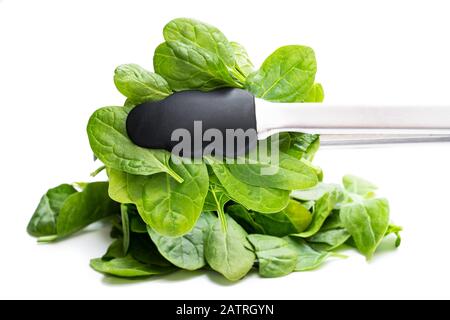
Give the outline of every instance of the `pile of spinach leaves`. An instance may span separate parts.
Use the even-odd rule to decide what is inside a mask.
[[[268,57],[259,69],[255,69],[244,47],[238,43],[229,41],[220,30],[210,25],[191,19],[179,18],[168,23],[163,31],[165,41],[156,48],[153,60],[154,73],[134,64],[121,65],[115,70],[114,82],[118,90],[127,98],[123,106],[110,106],[99,109],[91,116],[87,128],[90,145],[95,155],[103,164],[94,174],[106,169],[109,181],[60,185],[46,191],[26,229],[41,242],[60,240],[76,233],[95,221],[106,219],[112,223],[112,243],[103,257],[91,260],[92,268],[105,274],[121,277],[140,277],[164,274],[178,270],[213,269],[232,281],[240,280],[255,266],[262,277],[275,277],[316,268],[344,246],[353,247],[370,259],[383,239],[390,234],[397,235],[396,246],[400,245],[400,227],[390,224],[388,200],[375,197],[376,186],[362,179],[348,175],[343,178],[343,186],[323,183],[321,170],[311,163],[319,146],[319,135],[297,133],[283,133],[279,145],[280,161],[276,164],[259,160],[244,164],[226,164],[207,157],[202,163],[192,164],[176,161],[168,151],[144,149],[133,144],[127,136],[125,122],[128,113],[136,104],[163,99],[176,91],[193,89],[207,91],[223,87],[244,88],[257,97],[271,101],[288,102],[320,102],[324,99],[323,87],[315,82],[316,62],[314,51],[308,47],[293,44],[279,48]],[[277,174],[261,176],[260,169],[277,165]]]

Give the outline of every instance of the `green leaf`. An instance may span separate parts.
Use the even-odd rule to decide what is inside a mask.
[[[235,201],[252,210],[263,213],[273,213],[278,212],[285,208],[288,204],[289,198],[289,191],[272,188],[252,186],[243,182],[232,175],[227,166],[212,158],[207,158],[208,161],[218,179],[225,189],[228,195]]]
[[[132,215],[130,218],[130,228],[131,232],[136,233],[147,233],[147,226],[146,224],[139,215]]]
[[[261,68],[248,76],[246,84],[247,89],[257,97],[270,101],[287,102],[299,102],[303,101],[307,98],[312,86],[313,86],[317,67],[314,51],[308,47],[296,45],[292,45],[279,48],[264,61]]]
[[[340,229],[344,228],[344,226],[340,218],[339,210],[335,209],[332,212],[325,221],[322,226],[320,230],[321,231],[326,231],[334,229]]]
[[[34,237],[40,237],[53,235],[57,234],[57,230],[56,226],[58,217],[65,200],[71,195],[78,191],[71,185],[67,184],[62,184],[54,188],[48,190],[42,197],[34,213],[27,226],[27,232]]]
[[[243,163],[237,162],[227,165],[232,175],[241,181],[254,186],[266,187],[287,190],[303,189],[315,186],[318,182],[318,178],[315,170],[304,162],[281,152],[280,151],[279,156],[273,159],[271,156],[257,157],[258,153],[257,148],[248,154],[244,159],[241,159]]]
[[[65,200],[57,220],[57,234],[59,238],[70,235],[80,230],[94,222],[111,215],[118,214],[120,211],[120,207],[118,203],[113,201],[108,195],[108,182],[94,182],[88,184],[83,191],[71,195]]]
[[[224,208],[225,204],[231,200],[226,191],[220,183],[216,176],[211,174],[209,179],[210,181],[209,185],[209,189],[206,197],[203,209],[205,211],[216,211],[220,219],[225,231],[226,225]]]
[[[227,207],[226,212],[229,215],[234,219],[249,233],[256,233],[265,234],[266,232],[263,227],[263,226],[258,224],[255,219],[255,213],[248,210],[240,204],[234,204]]]
[[[348,192],[357,194],[367,198],[373,197],[375,194],[376,189],[377,191],[377,186],[366,180],[356,176],[350,175],[345,175],[342,180],[344,187]]]
[[[252,267],[255,259],[254,253],[250,250],[251,246],[247,239],[247,234],[243,228],[233,220],[230,216],[226,215],[227,227],[227,232],[223,230],[221,222],[217,218],[212,226],[205,243],[205,257],[211,268],[225,276],[228,280],[237,281],[246,275]]]
[[[319,83],[315,83],[311,88],[307,96],[304,101],[304,102],[317,103],[323,102],[324,98],[324,91],[322,85]]]
[[[270,235],[282,237],[287,235],[304,231],[309,225],[312,219],[312,215],[308,210],[295,200],[290,200],[288,206],[280,212],[272,214],[266,214],[254,213],[254,220],[264,229],[264,233]]]
[[[295,271],[307,271],[315,269],[321,265],[331,254],[325,251],[317,251],[308,246],[305,240],[291,237],[286,237],[282,239],[284,239],[296,250],[298,255],[298,259],[295,267]]]
[[[290,200],[288,206],[279,213],[271,214],[257,214],[256,212],[255,218],[256,222],[263,226],[267,234],[271,235],[280,236],[284,236],[293,233],[301,232],[308,228],[312,220],[312,215],[303,205],[298,202],[294,200]],[[282,225],[286,229],[289,225],[289,229],[284,231],[285,232],[280,232],[280,228],[283,229]]]
[[[163,172],[170,174],[177,181],[182,182],[182,180],[169,166],[170,153],[164,150],[152,150],[139,147],[130,140],[126,132],[126,120],[128,113],[126,109],[122,107],[106,107],[97,110],[90,118],[87,129],[90,144],[94,153],[107,167],[133,174],[140,175],[148,175]]]
[[[327,251],[330,251],[342,245],[349,239],[351,235],[349,233],[346,229],[330,229],[332,230],[320,231],[310,238],[308,240],[309,243],[319,244],[316,248],[320,248]]]
[[[327,217],[330,215],[337,202],[337,193],[333,191],[334,192],[325,193],[315,204],[312,221],[308,228],[304,231],[294,235],[303,238],[311,237],[319,231]]]
[[[387,200],[383,199],[370,199],[363,202],[350,203],[342,205],[340,212],[340,217],[343,224],[349,233],[351,234],[356,246],[361,253],[365,255],[369,260],[384,237],[389,225],[389,206]]]
[[[247,238],[253,246],[259,263],[259,274],[264,277],[278,277],[286,275],[294,271],[298,259],[298,255],[295,249],[290,246],[288,242],[281,238],[265,235],[255,234],[247,235]]]
[[[172,179],[165,173],[160,173],[149,176],[139,176],[129,174],[109,168],[108,171],[110,178],[111,187],[109,192],[112,198],[118,200],[126,200],[136,205],[139,213],[143,220],[155,231],[165,236],[176,237],[188,233],[194,226],[202,211],[204,202],[208,189],[208,173],[205,164],[186,164],[181,162],[177,164],[172,163],[172,169],[186,182],[178,183]]]
[[[147,232],[144,234],[131,234],[129,253],[133,258],[140,262],[144,264],[153,265],[164,267],[174,266],[162,256],[153,242]]]
[[[318,183],[317,185],[311,188],[307,189],[299,190],[295,190],[291,193],[291,197],[292,197],[299,200],[306,201],[315,201],[319,199],[325,195],[326,193],[335,192],[339,192],[341,189],[340,185],[323,183]]]
[[[114,76],[114,82],[118,90],[135,104],[138,104],[149,101],[157,101],[165,98],[172,94],[172,92],[166,80],[159,75],[148,71],[136,64],[124,64],[116,68]]]
[[[109,186],[108,193],[111,198],[116,201],[120,203],[133,203],[133,201],[130,197],[128,190],[128,178],[129,178],[128,174],[122,171],[111,168],[107,168],[107,173],[109,180]],[[142,179],[146,179],[143,176]]]
[[[126,254],[128,252],[130,241],[130,226],[128,209],[128,205],[126,204],[122,204],[120,205],[121,215],[122,226],[123,240],[123,252]]]
[[[306,229],[311,221],[311,215],[308,210],[295,200],[290,200],[288,206],[278,213],[265,214],[249,211],[242,206],[237,204],[231,206],[227,208],[227,213],[237,220],[243,227],[251,233],[257,233],[281,237],[284,236],[300,232]]]
[[[97,271],[105,274],[114,276],[127,278],[144,277],[155,275],[167,274],[176,270],[172,267],[164,267],[153,265],[144,264],[136,260],[132,256],[128,255],[128,256],[121,258],[117,258],[107,261],[100,258],[94,259],[91,260],[90,265],[93,269]]]
[[[225,87],[242,87],[229,73],[226,65],[214,54],[202,48],[189,46],[179,41],[168,41],[158,46],[154,55],[153,62],[155,71],[166,79],[172,89],[176,91],[193,90],[209,91],[215,89]]]
[[[246,77],[251,73],[254,71],[254,66],[250,59],[248,54],[245,48],[240,44],[236,42],[230,42],[236,61],[236,67],[241,74],[245,77]]]
[[[204,241],[209,231],[209,225],[205,216],[211,213],[203,213],[198,220],[195,226],[191,231],[191,232],[180,237],[169,237],[161,236],[150,228],[148,228],[148,232],[152,240],[157,247],[159,252],[169,261],[179,268],[190,270],[194,270],[199,269],[205,266],[204,251]]]
[[[386,237],[391,234],[395,234],[396,238],[395,245],[395,247],[399,247],[401,244],[401,237],[400,232],[404,230],[403,229],[401,226],[398,226],[393,224],[389,224],[388,228],[385,234],[385,238]]]
[[[206,50],[215,55],[226,65],[232,67],[234,66],[235,62],[234,54],[231,45],[225,36],[220,30],[213,26],[197,20],[186,18],[178,18],[171,21],[164,27],[163,31],[164,39],[167,41],[178,41],[190,46]]]
[[[303,158],[311,162],[314,158],[315,154],[319,148],[320,144],[320,136],[316,134],[311,134],[295,132],[289,132],[289,142],[280,147],[280,150],[298,159]]]
[[[109,261],[116,258],[121,258],[125,257],[123,240],[121,239],[115,239],[108,248],[106,253],[103,255],[101,259],[105,261]]]

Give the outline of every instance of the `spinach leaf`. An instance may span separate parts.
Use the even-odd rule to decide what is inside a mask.
[[[114,76],[114,82],[118,90],[135,104],[139,104],[144,102],[161,100],[169,96],[172,92],[167,82],[164,78],[157,74],[148,71],[136,64],[125,64],[116,68]]]
[[[324,98],[324,91],[322,85],[318,83],[315,83],[311,88],[307,96],[304,101],[305,102],[318,103],[323,102]]]
[[[258,224],[258,223],[255,219],[255,213],[248,210],[240,204],[234,204],[227,207],[226,212],[234,219],[249,233],[256,233],[265,234],[266,232],[263,226]]]
[[[308,228],[304,231],[300,233],[295,234],[295,236],[306,238],[312,236],[318,232],[326,219],[330,214],[335,206],[337,201],[337,192],[333,191],[324,194],[315,204],[311,223]]]
[[[78,193],[74,193],[67,198],[61,208],[60,213],[57,219],[56,229],[58,238],[68,236],[80,230],[94,222],[111,215],[118,214],[120,211],[120,207],[118,203],[113,201],[108,195],[108,182],[94,182],[86,185],[85,189]]]
[[[120,203],[133,203],[133,201],[130,197],[128,189],[128,181],[132,179],[134,180],[138,179],[145,180],[146,178],[145,176],[139,177],[134,177],[131,175],[129,175],[125,172],[111,168],[107,168],[107,173],[109,180],[109,186],[108,193],[111,198],[112,199]]]
[[[334,192],[339,192],[341,188],[339,185],[323,183],[318,183],[317,185],[311,188],[300,190],[296,190],[292,191],[291,196],[292,197],[299,200],[308,201],[314,201],[318,200],[322,197],[327,193]]]
[[[109,193],[114,200],[121,201],[130,202],[135,204],[142,219],[156,231],[162,235],[174,237],[180,236],[190,231],[194,226],[201,213],[206,195],[208,190],[208,173],[205,164],[187,164],[181,162],[176,164],[172,163],[171,165],[175,173],[186,181],[182,183],[178,183],[172,179],[165,173],[160,173],[149,176],[141,176],[133,175],[113,169],[108,169],[111,187]]]
[[[253,246],[258,260],[259,268],[259,274],[264,277],[278,277],[286,275],[290,273],[295,269],[298,259],[298,255],[295,249],[290,246],[288,242],[281,238],[265,235],[255,234],[247,235],[247,238]]]
[[[228,195],[223,187],[220,182],[213,173],[209,175],[209,188],[208,193],[206,197],[203,209],[205,211],[216,211],[220,219],[225,231],[226,229],[225,215],[224,208],[225,204],[231,200],[231,199]]]
[[[131,234],[129,253],[133,258],[140,262],[144,264],[153,265],[164,267],[174,266],[162,256],[153,242],[147,232],[144,234]]]
[[[351,234],[356,246],[361,253],[365,255],[367,259],[370,259],[383,238],[389,226],[389,206],[387,200],[379,198],[381,199],[369,199],[362,202],[349,203],[342,206],[340,212],[340,217],[343,224],[349,233]]]
[[[57,234],[57,220],[60,212],[65,200],[71,195],[78,191],[71,185],[67,184],[62,184],[48,190],[42,197],[34,213],[27,226],[27,232],[34,237],[40,237],[49,236]]]
[[[312,248],[307,244],[305,240],[296,238],[286,237],[282,239],[284,239],[295,249],[298,255],[298,259],[294,271],[307,271],[315,269],[321,265],[331,254],[325,251],[317,251]]]
[[[292,45],[279,48],[264,61],[260,69],[252,73],[247,77],[246,88],[257,97],[270,101],[287,102],[299,102],[303,101],[307,98],[312,86],[313,86],[317,67],[314,51],[308,47],[296,45]]]
[[[357,194],[366,198],[370,198],[374,196],[374,192],[377,190],[377,186],[366,180],[356,176],[350,175],[345,175],[342,180],[343,185],[344,187],[348,192]]]
[[[304,158],[309,161],[312,161],[320,145],[320,136],[316,134],[311,134],[295,132],[288,132],[289,137],[288,142],[281,146],[280,145],[280,150],[298,159]]]
[[[139,215],[131,215],[130,218],[130,231],[134,233],[147,233],[147,226],[146,224]]]
[[[344,226],[340,218],[339,210],[335,209],[334,209],[327,219],[325,221],[320,230],[321,231],[326,231],[334,229],[340,229],[344,228]]]
[[[227,166],[212,158],[207,158],[208,161],[215,174],[231,199],[241,204],[247,208],[262,213],[274,213],[282,210],[288,205],[289,197],[289,191],[272,188],[252,186],[241,181],[232,175]]]
[[[258,150],[254,149],[245,159],[241,159],[243,163],[236,162],[228,165],[227,166],[234,177],[248,184],[256,186],[275,188],[286,190],[304,189],[315,186],[318,182],[318,178],[314,169],[304,162],[281,152],[280,151],[278,159],[274,159],[270,156],[257,159]],[[264,174],[265,170],[270,170],[271,174]]]
[[[116,258],[121,258],[125,257],[123,240],[121,238],[114,240],[108,248],[106,253],[103,255],[101,259],[105,261],[109,261]]]
[[[204,251],[204,241],[209,231],[209,225],[206,219],[205,215],[211,215],[211,213],[203,213],[198,220],[195,226],[191,231],[191,232],[180,237],[168,237],[162,236],[154,231],[150,228],[148,228],[148,232],[153,242],[154,242],[162,256],[163,256],[177,267],[189,270],[194,270],[199,269],[205,266]]]
[[[282,237],[287,235],[304,231],[308,227],[312,220],[312,216],[310,212],[298,202],[294,200],[290,200],[288,206],[280,212],[271,214],[266,214],[254,213],[254,219],[264,230],[265,234]]]
[[[182,182],[182,178],[177,175],[169,166],[170,153],[164,150],[152,150],[139,147],[132,142],[128,137],[126,131],[126,120],[128,113],[126,109],[121,107],[106,107],[97,110],[90,118],[87,129],[90,144],[93,151],[97,158],[101,160],[107,167],[133,174],[142,175],[148,175],[162,172],[166,172],[179,182]]]
[[[349,233],[346,229],[340,228],[342,229],[332,229],[324,231],[320,231],[310,238],[308,240],[309,243],[317,244],[319,245],[314,247],[319,248],[328,251],[330,251],[344,244],[350,237]]]
[[[236,42],[230,42],[236,61],[236,69],[245,77],[246,77],[251,73],[254,71],[254,66],[250,59],[248,54],[245,48],[240,44]]]
[[[263,214],[256,212],[252,212],[239,205],[233,205],[228,208],[227,212],[246,228],[249,232],[264,234],[281,237],[291,234],[301,232],[307,228],[312,219],[309,211],[295,200],[290,200],[288,206],[278,213],[267,214]]]
[[[153,62],[155,71],[166,79],[172,89],[176,91],[189,90],[197,90],[208,91],[219,88],[226,87],[242,87],[242,85],[231,76],[227,67],[219,57],[211,52],[200,47],[194,47],[179,41],[167,41],[158,46],[155,51]]]
[[[100,258],[94,259],[91,260],[90,265],[93,269],[97,271],[108,275],[126,278],[145,277],[156,275],[166,274],[175,271],[176,269],[172,267],[160,267],[162,266],[144,264],[140,262],[135,259],[130,255],[120,258],[115,258],[111,260],[107,261]]]
[[[385,234],[385,237],[391,234],[395,234],[396,237],[395,246],[398,247],[401,245],[401,239],[400,232],[404,229],[400,226],[398,226],[393,224],[389,224],[388,228]]]
[[[235,61],[233,50],[225,35],[220,30],[213,26],[194,19],[184,18],[178,18],[167,23],[163,30],[163,36],[166,41],[179,41],[187,45],[204,49],[213,53],[227,66],[234,67]]]
[[[297,201],[293,200],[290,200],[288,206],[284,209],[278,213],[273,214],[257,215],[256,220],[261,225],[265,228],[267,234],[271,234],[280,236],[284,236],[288,234],[274,232],[270,232],[269,226],[276,226],[277,224],[275,216],[278,216],[279,220],[284,224],[291,224],[291,233],[301,232],[307,229],[310,224],[312,220],[312,216],[310,212],[301,204]],[[270,223],[263,223],[264,219],[270,219],[273,221]]]
[[[128,205],[126,204],[122,204],[120,205],[121,213],[122,229],[123,237],[123,252],[126,254],[128,252],[130,241],[130,227],[128,209]]]
[[[223,230],[221,222],[216,218],[208,234],[204,249],[206,260],[211,268],[225,276],[228,280],[237,281],[246,275],[252,267],[255,260],[255,254],[250,250],[251,245],[246,238],[247,234],[244,229],[229,216],[226,214],[227,228],[227,232]]]

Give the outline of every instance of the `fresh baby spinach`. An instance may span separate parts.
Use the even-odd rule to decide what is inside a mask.
[[[317,233],[319,231],[326,219],[331,213],[337,202],[337,196],[336,192],[332,191],[324,194],[321,198],[316,201],[313,212],[311,224],[309,226],[305,231],[295,234],[297,236],[305,238],[310,237]]]
[[[245,77],[246,77],[251,73],[254,71],[254,66],[250,59],[250,58],[245,48],[240,44],[236,42],[230,42],[233,51],[235,56],[236,61],[236,65],[235,66],[238,71]]]
[[[315,83],[311,88],[306,97],[304,101],[305,102],[310,102],[314,103],[323,102],[324,98],[324,91],[322,85],[318,83]]]
[[[109,194],[114,200],[124,203],[132,203],[136,205],[139,213],[143,220],[156,231],[163,235],[174,237],[180,236],[190,231],[194,226],[201,213],[208,189],[208,173],[205,164],[186,164],[182,162],[178,164],[171,163],[174,172],[186,181],[182,183],[178,183],[166,173],[160,173],[148,176],[135,175],[112,169],[108,169],[110,180],[110,185]]]
[[[154,101],[161,100],[172,94],[172,92],[166,80],[158,74],[150,72],[135,64],[125,64],[116,68],[114,75],[114,82],[119,92],[120,92],[134,103],[139,104],[148,101]]]
[[[234,205],[229,207],[227,212],[238,220],[243,222],[252,233],[258,233],[282,237],[291,234],[293,234],[304,231],[309,225],[312,219],[311,213],[301,204],[294,200],[290,200],[288,206],[280,212],[268,214],[264,214],[252,211],[250,211],[239,205]]]
[[[166,79],[170,86],[175,91],[180,91],[193,89],[207,91],[223,87],[242,87],[229,73],[227,67],[219,57],[211,52],[200,47],[192,47],[180,41],[166,41],[156,48],[153,61],[155,71]]]
[[[234,281],[238,280],[245,276],[251,269],[255,260],[255,256],[247,239],[247,232],[236,222],[230,216],[226,215],[226,221],[227,225],[226,232],[222,227],[221,222],[216,218],[206,238],[205,245],[205,258],[211,268],[220,273],[229,280]]]
[[[246,158],[241,161],[245,163],[238,162],[227,165],[232,175],[245,183],[256,186],[276,188],[286,190],[306,189],[315,186],[318,182],[318,177],[316,171],[309,165],[300,159],[297,159],[287,154],[280,152],[279,157],[272,159],[271,156],[256,158],[259,150],[253,150]],[[266,171],[270,173],[265,174]]]
[[[246,88],[257,97],[270,101],[287,102],[300,102],[306,99],[313,85],[317,68],[315,55],[313,50],[309,47],[297,45],[290,45],[288,46],[280,47],[265,60],[259,70],[252,73],[248,76],[246,83]]]
[[[94,182],[86,185],[86,187],[80,192],[74,193],[67,198],[61,208],[57,221],[56,229],[58,238],[68,236],[101,219],[119,213],[120,211],[120,207],[118,203],[110,199],[108,195],[108,182]]]
[[[298,259],[298,255],[295,249],[289,245],[289,243],[282,238],[265,235],[255,234],[246,236],[253,246],[258,260],[259,270],[259,274],[264,277],[278,277],[286,275],[290,273],[295,269]]]
[[[317,244],[321,248],[330,251],[343,245],[351,236],[347,230],[343,228],[333,229],[322,231],[320,231],[310,238],[308,240],[309,243]]]
[[[283,209],[287,206],[289,199],[289,191],[273,188],[253,186],[246,183],[240,180],[233,175],[225,164],[219,163],[215,160],[209,157],[208,161],[218,179],[230,197],[232,199],[247,208],[253,210],[263,213],[274,213]]]
[[[366,198],[369,198],[373,196],[375,191],[377,190],[377,186],[366,180],[356,176],[352,175],[347,175],[343,177],[342,182],[344,187],[349,193],[353,193],[362,196]]]
[[[50,189],[43,195],[35,212],[29,222],[27,230],[30,235],[37,237],[41,237],[55,235],[57,234],[57,220],[65,200],[71,195],[78,192],[72,185],[66,184],[62,184],[54,188]]]
[[[256,267],[262,277],[279,277],[295,271],[314,270],[331,256],[343,256],[336,250],[356,248],[369,259],[386,236],[396,235],[395,246],[399,246],[401,227],[390,223],[388,201],[376,197],[374,184],[353,175],[343,176],[342,186],[323,182],[323,171],[312,162],[320,145],[320,135],[297,132],[286,132],[272,136],[258,143],[257,149],[233,161],[207,157],[192,163],[179,158],[164,150],[146,149],[133,144],[127,135],[126,120],[129,112],[139,104],[163,99],[178,91],[187,90],[207,91],[225,87],[246,89],[255,96],[269,101],[318,103],[324,99],[323,86],[315,80],[317,66],[314,51],[306,46],[292,44],[277,49],[256,69],[243,45],[230,41],[218,28],[194,19],[178,18],[169,22],[163,29],[164,42],[156,48],[153,58],[154,73],[136,64],[122,64],[114,71],[114,85],[127,98],[115,107],[103,107],[93,113],[87,124],[88,140],[96,159],[101,162],[93,173],[92,179],[105,168],[109,182],[63,184],[49,190],[42,197],[27,227],[28,233],[42,242],[62,239],[75,233],[94,222],[103,219],[111,224],[111,244],[101,258],[93,259],[90,264],[93,269],[108,276],[135,278],[166,274],[180,269],[216,271],[232,282],[239,280]]]
[[[148,226],[148,231],[152,240],[155,244],[162,255],[169,261],[176,266],[183,269],[192,270],[200,269],[205,266],[204,249],[204,243],[205,239],[208,234],[210,226],[208,221],[210,213],[203,213],[198,220],[197,223],[189,233],[179,237],[165,237],[154,231]]]
[[[128,137],[126,130],[126,120],[128,113],[126,109],[122,107],[106,107],[98,110],[92,115],[88,123],[87,130],[90,144],[95,156],[103,162],[107,167],[138,175],[149,175],[161,172],[166,172],[179,182],[184,181],[169,167],[170,153],[165,150],[153,150],[142,148],[134,144]]]
[[[175,271],[176,269],[172,267],[161,267],[161,266],[145,264],[136,260],[131,256],[129,255],[124,257],[111,259],[113,260],[106,261],[100,258],[90,260],[90,266],[95,270],[104,274],[109,275],[127,278],[146,277],[156,275],[160,275],[169,273]]]
[[[296,251],[298,256],[294,271],[307,271],[315,269],[319,267],[331,254],[325,251],[319,251],[315,250],[308,245],[305,240],[297,238],[289,237],[284,238]]]
[[[378,246],[385,235],[389,225],[389,207],[388,202],[384,199],[370,199],[358,204],[358,202],[345,204],[341,207],[340,216],[342,222],[347,231],[351,234],[356,246],[360,252],[370,259]]]

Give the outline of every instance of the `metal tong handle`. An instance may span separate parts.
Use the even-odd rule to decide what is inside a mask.
[[[297,104],[271,103],[258,99],[256,105],[256,118],[259,138],[263,138],[278,132],[293,131],[322,134],[323,145],[383,144],[388,143],[436,142],[450,141],[450,106],[388,106],[334,105],[307,103]]]

